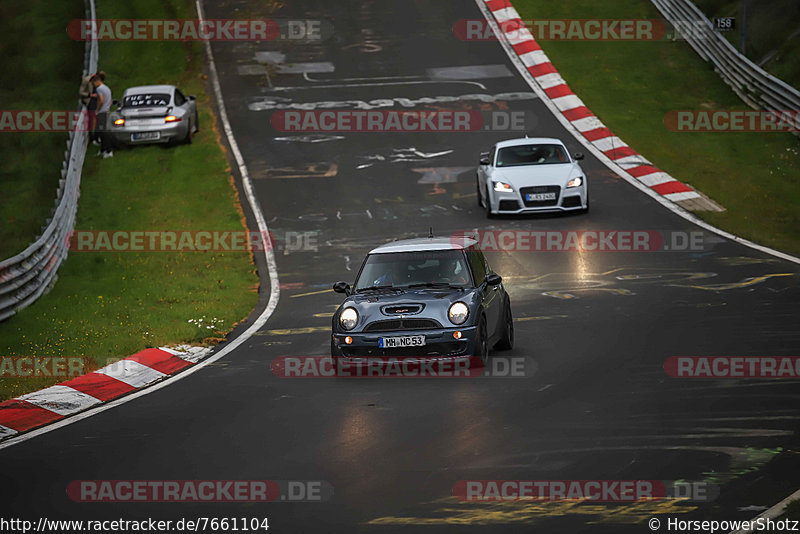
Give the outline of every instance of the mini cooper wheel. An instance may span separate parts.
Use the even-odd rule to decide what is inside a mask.
[[[474,357],[480,359],[482,365],[484,366],[488,365],[489,355],[489,344],[488,335],[485,317],[482,317],[477,331],[476,344],[474,351]]]
[[[503,322],[503,332],[502,336],[495,346],[496,349],[501,350],[509,350],[513,348],[514,340],[514,330],[513,319],[509,299],[506,299],[504,307]]]

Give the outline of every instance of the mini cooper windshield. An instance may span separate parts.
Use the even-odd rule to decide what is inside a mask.
[[[364,264],[355,287],[356,292],[385,289],[403,289],[421,287],[470,287],[471,279],[463,252],[459,250],[430,251],[389,253],[378,253],[369,255]]]
[[[505,167],[548,164],[563,164],[571,162],[567,156],[563,147],[555,144],[527,144],[501,148],[497,157],[496,167]]]

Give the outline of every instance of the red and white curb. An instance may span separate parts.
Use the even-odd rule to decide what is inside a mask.
[[[631,177],[658,194],[688,210],[724,211],[724,209],[688,185],[681,182],[655,166],[615,135],[598,119],[569,87],[524,24],[518,13],[508,0],[483,0],[499,26],[501,32],[533,79],[567,121],[589,142]]]
[[[41,426],[49,424],[102,403],[108,402],[154,383],[195,364],[210,352],[210,348],[185,345],[171,348],[165,347],[147,349],[90,373],[72,379],[53,386],[0,403],[0,441]]]

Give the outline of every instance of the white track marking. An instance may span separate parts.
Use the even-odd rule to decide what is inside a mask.
[[[561,111],[568,111],[568,110],[584,106],[584,104],[576,95],[572,94],[552,99],[553,104]]]
[[[15,400],[22,400],[39,407],[55,413],[64,416],[83,410],[101,402],[99,399],[78,391],[70,387],[61,385],[56,385],[45,389],[24,395],[20,396]]]
[[[756,520],[760,518],[767,518],[775,520],[783,514],[787,505],[793,501],[800,499],[800,490],[798,490],[780,502],[750,521],[752,527],[753,523],[757,526]],[[756,531],[756,527],[748,530],[742,529],[729,533],[732,534],[750,534]]]
[[[549,73],[536,77],[537,83],[544,89],[548,89],[556,86],[566,84],[565,80],[557,73]],[[532,52],[521,55],[520,58],[525,64],[525,57],[535,52]]]
[[[107,366],[97,371],[98,374],[103,374],[125,383],[135,388],[139,388],[166,377],[167,375],[150,367],[144,365],[136,361],[123,359]]]
[[[670,193],[663,195],[670,200],[674,202],[685,200],[689,200],[694,198],[698,198],[700,197],[699,193],[692,191],[688,191],[686,192],[682,192]]]
[[[673,177],[666,173],[662,172],[655,172],[650,174],[649,174],[638,177],[639,181],[649,187],[676,180]]]

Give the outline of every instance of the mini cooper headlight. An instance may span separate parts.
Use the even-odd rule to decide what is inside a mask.
[[[462,302],[456,302],[450,306],[448,313],[449,319],[453,324],[460,325],[464,323],[467,319],[469,314],[469,310],[466,304]]]
[[[343,310],[340,315],[339,320],[341,326],[346,330],[352,330],[356,326],[358,319],[358,314],[356,310],[352,307],[348,307]]]
[[[567,184],[567,188],[569,188],[578,187],[582,185],[583,181],[583,177],[579,176],[578,177],[571,179]]]

